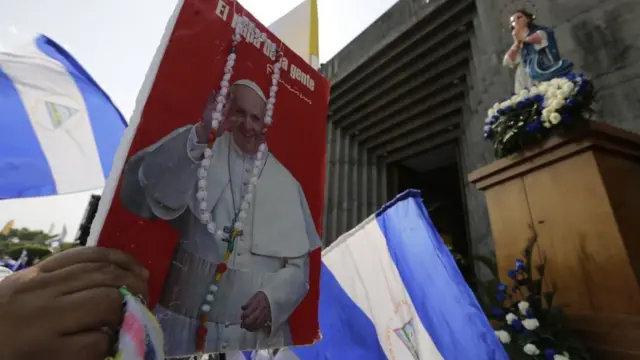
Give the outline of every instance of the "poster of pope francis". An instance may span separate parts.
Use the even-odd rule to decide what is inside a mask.
[[[182,0],[170,20],[138,99],[138,103],[103,196],[90,241],[97,245],[122,249],[136,256],[150,271],[151,297],[147,303],[163,330],[166,356],[177,358],[210,353],[307,345],[319,340],[318,312],[320,257],[320,230],[323,201],[328,82],[233,0],[200,1]]]

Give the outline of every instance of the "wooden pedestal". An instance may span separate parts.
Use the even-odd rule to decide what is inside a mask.
[[[523,153],[499,160],[470,174],[468,180],[485,193],[500,275],[505,274],[514,264],[534,231],[538,237],[537,256],[539,261],[543,255],[547,258],[546,282],[558,285],[555,303],[564,305],[569,318],[569,325],[576,330],[590,350],[595,359],[640,359],[640,136],[600,123],[591,123],[566,138],[551,138],[539,147]]]

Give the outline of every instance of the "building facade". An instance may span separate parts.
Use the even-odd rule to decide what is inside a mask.
[[[523,8],[535,14],[538,23],[552,27],[555,31],[562,55],[575,63],[577,71],[584,72],[593,80],[598,91],[597,119],[640,134],[640,62],[634,61],[640,58],[640,0],[543,0],[527,1],[505,0],[400,0],[333,58],[321,67],[321,71],[332,83],[328,123],[328,155],[323,241],[328,244],[363,220],[396,194],[408,187],[422,188],[425,202],[432,215],[447,206],[444,217],[456,219],[440,222],[456,239],[463,253],[490,254],[494,251],[484,195],[467,182],[467,173],[494,161],[493,149],[481,136],[487,108],[512,94],[513,74],[502,66],[502,57],[512,42],[508,21],[512,12]],[[464,216],[453,215],[460,208]],[[438,194],[451,194],[446,200]]]

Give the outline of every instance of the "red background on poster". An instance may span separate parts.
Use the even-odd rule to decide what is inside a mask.
[[[233,12],[248,17],[272,41],[279,45],[279,40],[237,3],[226,0],[231,9],[226,20],[216,14],[217,1],[185,0],[179,15],[143,111],[134,139],[128,152],[128,157],[154,143],[178,127],[198,123],[208,96],[214,89],[218,89],[226,59],[231,47]],[[329,82],[285,46],[283,55],[289,60],[289,69],[292,64],[314,79],[315,87],[313,91],[283,70],[274,112],[273,125],[266,136],[271,152],[293,174],[304,190],[316,227],[320,234],[322,223],[326,142],[326,123]],[[178,232],[162,221],[146,221],[127,211],[119,200],[119,183],[98,241],[99,246],[122,249],[132,254],[150,270],[150,307],[154,306],[158,299],[179,237]],[[320,249],[311,253],[310,288],[306,297],[290,318],[293,340],[296,345],[309,344],[319,339],[318,311],[319,291]],[[259,48],[244,40],[236,48],[237,58],[231,82],[243,78],[248,78],[256,82],[267,95],[272,76],[267,73],[267,65],[274,63],[262,50],[263,42]]]

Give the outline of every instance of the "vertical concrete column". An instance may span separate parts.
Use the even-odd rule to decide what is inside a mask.
[[[378,193],[377,197],[378,203],[377,209],[378,208],[385,204],[388,200],[387,178],[386,163],[381,157],[377,161],[377,167],[378,185],[379,183],[378,189]]]
[[[330,185],[332,177],[332,173],[334,170],[334,162],[332,162],[332,156],[333,148],[332,144],[333,134],[333,123],[328,121],[326,135],[327,144],[326,149],[326,155],[324,191],[323,207],[322,238],[323,244],[327,245],[327,239],[329,232],[330,224],[331,206],[334,201],[331,196],[330,191]]]
[[[368,216],[367,201],[367,154],[366,150],[359,146],[358,153],[359,153],[358,160],[358,186],[357,190],[358,194],[358,200],[357,223],[361,222]]]
[[[378,182],[377,165],[377,158],[373,155],[371,155],[369,161],[369,171],[368,171],[371,181],[371,185],[369,191],[369,214],[373,214],[378,208],[378,190],[379,186]]]
[[[387,201],[392,198],[393,198],[398,194],[399,190],[399,172],[397,164],[387,164],[385,165],[387,177],[387,197],[388,197]]]
[[[357,142],[352,139],[351,142],[349,167],[350,167],[349,194],[350,203],[349,210],[349,218],[346,231],[350,230],[357,225],[358,221],[358,183],[359,165],[358,167],[359,147]]]
[[[334,127],[332,138],[332,159],[331,157],[332,167],[331,180],[329,185],[329,189],[331,196],[330,218],[331,220],[328,227],[327,235],[325,244],[329,244],[337,238],[338,234],[337,226],[338,220],[339,196],[339,183],[341,167],[340,169],[341,145],[341,133],[340,128]]]
[[[360,151],[360,168],[359,193],[359,222],[363,221],[369,215],[368,206],[369,199],[368,196],[369,183],[368,164],[368,153],[366,149],[362,148]]]
[[[349,164],[349,159],[350,141],[349,137],[342,133],[341,138],[341,154],[339,163],[340,173],[338,184],[339,189],[338,202],[337,237],[338,237],[344,233],[346,228],[347,212],[348,198]]]

